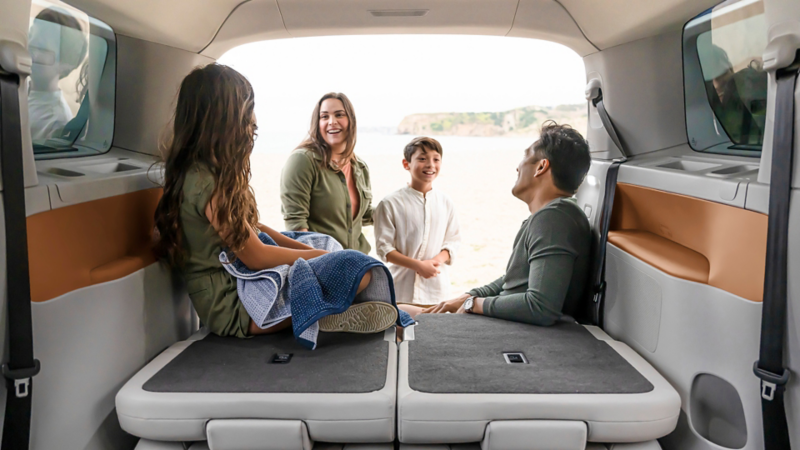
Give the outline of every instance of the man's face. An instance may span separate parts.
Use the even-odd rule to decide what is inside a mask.
[[[537,170],[540,165],[540,161],[535,157],[533,145],[526,149],[517,169],[518,175],[516,182],[512,190],[512,195],[526,202],[531,193],[535,191],[539,184],[537,174]]]

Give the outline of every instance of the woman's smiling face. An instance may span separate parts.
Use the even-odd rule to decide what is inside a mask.
[[[319,120],[319,131],[325,141],[334,149],[339,150],[346,142],[348,136],[349,124],[349,120],[343,104],[341,100],[334,98],[324,99],[320,107]]]

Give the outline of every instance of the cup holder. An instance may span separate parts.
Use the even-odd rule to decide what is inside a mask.
[[[690,172],[694,172],[706,170],[714,168],[720,167],[720,164],[701,162],[695,161],[677,160],[665,164],[661,164],[656,167]]]
[[[749,175],[758,172],[758,166],[748,165],[740,165],[738,166],[725,167],[715,170],[709,173],[716,175]]]
[[[115,161],[115,162],[91,165],[82,167],[84,170],[96,173],[106,174],[110,174],[133,171],[136,170],[141,170],[144,168],[126,163]]]

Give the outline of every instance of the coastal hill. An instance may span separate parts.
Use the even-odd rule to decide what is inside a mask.
[[[582,133],[587,130],[587,104],[574,104],[551,107],[533,106],[524,107],[502,112],[413,114],[405,117],[397,128],[397,134],[424,135],[488,136],[527,136],[536,137],[542,123],[547,120],[554,120],[560,124],[565,123],[569,124]]]

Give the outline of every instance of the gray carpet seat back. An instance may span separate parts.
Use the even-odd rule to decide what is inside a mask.
[[[652,384],[605,342],[597,339],[584,327],[575,323],[562,323],[549,327],[539,327],[480,316],[447,314],[449,315],[420,315],[415,331],[415,340],[408,342],[409,362],[409,387],[416,391],[429,393],[500,394],[605,394],[650,392],[653,388]],[[503,353],[522,353],[526,362],[508,363]]]
[[[308,350],[297,343],[290,331],[276,334],[259,336],[248,339],[242,339],[210,335],[192,344],[145,383],[143,389],[150,392],[189,393],[363,393],[377,391],[385,386],[389,354],[388,350],[389,344],[384,338],[384,333],[367,334],[320,333],[317,350]],[[278,354],[292,354],[291,360],[284,364],[274,363],[273,358]]]

